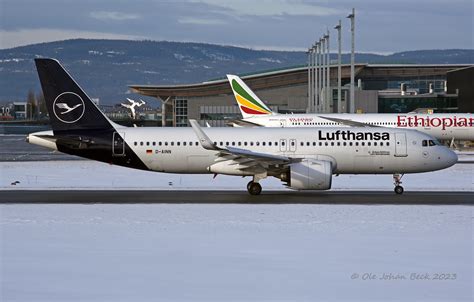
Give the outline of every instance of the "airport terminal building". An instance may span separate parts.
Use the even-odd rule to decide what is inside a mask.
[[[433,110],[437,112],[474,112],[474,106],[474,65],[462,65],[456,64],[442,65],[384,64],[355,64],[355,84],[354,111],[362,113],[404,113],[414,111]],[[197,119],[203,124],[208,123],[212,126],[223,126],[230,120],[242,118],[227,79],[221,79],[202,83],[179,85],[130,85],[132,91],[143,95],[155,97],[162,101],[162,126],[188,126],[188,119]],[[267,72],[257,73],[241,77],[245,82],[272,110],[282,113],[307,113],[309,100],[308,93],[308,66]],[[341,65],[342,90],[341,103],[338,109],[337,65],[330,65],[330,88],[328,96],[332,96],[322,112],[328,113],[349,112],[349,101],[350,65]]]

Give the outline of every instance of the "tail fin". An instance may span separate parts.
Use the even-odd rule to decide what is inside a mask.
[[[267,106],[263,101],[261,101],[255,93],[237,76],[233,75],[227,75],[228,79],[237,102],[240,110],[242,114],[243,118],[246,118],[258,115],[269,115],[274,113]]]
[[[87,130],[91,129],[100,130],[113,129],[112,123],[98,108],[68,73],[60,64],[57,60],[44,58],[35,59],[35,62],[49,115],[52,128],[54,133],[68,131]]]

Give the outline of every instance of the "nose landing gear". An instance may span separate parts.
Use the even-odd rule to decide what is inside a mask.
[[[394,187],[394,192],[399,195],[403,194],[404,190],[404,189],[400,184],[402,183],[401,180],[403,176],[403,174],[394,174],[393,176],[395,188]]]
[[[258,182],[250,181],[247,185],[247,189],[249,193],[249,194],[254,195],[260,195],[261,191],[262,191],[262,187],[261,186]]]

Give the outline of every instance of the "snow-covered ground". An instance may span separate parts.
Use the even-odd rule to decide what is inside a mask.
[[[250,178],[219,175],[214,179],[212,175],[191,175],[169,174],[143,171],[120,167],[93,161],[67,161],[19,162],[0,162],[0,189],[131,189],[155,189],[162,190],[175,189],[184,190],[188,189],[197,190],[225,190],[229,189],[238,190],[246,190],[246,185]],[[404,190],[445,191],[474,191],[474,164],[458,164],[448,169],[434,172],[405,175],[403,179]],[[393,190],[392,175],[341,175],[333,178],[332,190]],[[281,182],[273,177],[262,181],[263,190],[281,190],[285,189]],[[20,181],[15,185],[11,184]]]
[[[0,301],[343,301],[473,301],[474,249],[474,206],[387,205],[195,204],[28,204],[0,205]],[[90,161],[48,161],[44,162],[0,162],[0,190],[32,189],[198,189],[244,189],[249,179],[219,175],[215,180],[211,175],[174,175],[134,170]],[[445,170],[404,176],[405,190],[473,191],[473,164],[459,164]],[[333,190],[393,190],[391,175],[348,175],[334,178]],[[264,189],[284,189],[279,180],[263,181]]]
[[[387,301],[473,301],[473,207],[466,206],[354,205],[245,205],[238,204],[218,205],[162,204],[120,205],[0,205],[0,301]],[[391,274],[393,280],[383,280],[383,274]]]

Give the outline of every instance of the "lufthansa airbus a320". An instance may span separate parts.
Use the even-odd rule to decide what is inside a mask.
[[[270,128],[201,128],[196,121],[190,120],[191,128],[126,127],[113,123],[103,114],[61,65],[55,59],[35,59],[38,72],[49,113],[52,130],[29,134],[27,140],[32,143],[81,157],[131,168],[170,173],[197,174],[221,174],[253,177],[246,187],[250,194],[257,195],[262,191],[260,180],[270,177],[277,177],[289,188],[297,190],[329,190],[333,174],[393,174],[396,194],[404,193],[399,181],[403,174],[433,171],[449,167],[457,162],[457,155],[428,135],[414,130],[377,127],[352,127]]]

